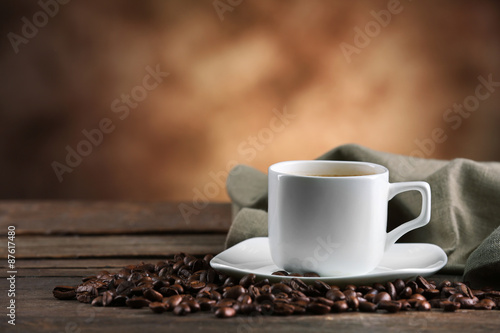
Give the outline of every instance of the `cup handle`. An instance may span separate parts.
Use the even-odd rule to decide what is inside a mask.
[[[418,217],[399,226],[387,233],[385,249],[386,251],[402,236],[408,232],[415,229],[426,225],[430,221],[431,211],[431,193],[429,184],[421,181],[417,181],[413,182],[402,182],[389,184],[389,201],[396,195],[403,192],[413,190],[419,191],[422,196],[422,207],[420,215]]]

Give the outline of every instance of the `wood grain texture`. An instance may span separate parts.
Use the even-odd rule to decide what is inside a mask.
[[[224,249],[225,234],[179,234],[177,235],[116,235],[94,236],[22,236],[16,237],[16,258],[20,259],[29,258],[73,258],[126,257],[156,256],[163,257],[180,252],[186,252],[192,254],[204,254],[208,253],[217,254]],[[0,248],[0,258],[7,258],[7,246]]]
[[[165,202],[148,202],[66,201],[2,201],[0,205],[0,234],[6,235],[8,225],[16,225],[16,234],[20,235],[89,234],[134,234],[155,232],[159,233],[172,232],[178,233],[183,232],[214,232],[225,233],[229,228],[231,221],[231,208],[229,203],[215,203],[207,204],[205,208],[201,203],[195,207],[192,202],[181,202],[177,203]]]

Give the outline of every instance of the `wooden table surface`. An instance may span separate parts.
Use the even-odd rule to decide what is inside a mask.
[[[306,331],[329,332],[336,331],[359,332],[404,332],[408,331],[425,332],[494,332],[500,330],[500,311],[459,310],[455,313],[445,313],[437,309],[430,312],[402,312],[395,314],[353,312],[318,316],[308,315],[287,317],[271,316],[246,317],[242,316],[226,319],[219,319],[209,312],[200,312],[179,318],[171,313],[156,314],[146,308],[136,309],[109,307],[95,307],[75,301],[63,301],[53,298],[52,289],[57,285],[78,285],[82,277],[92,275],[105,269],[113,273],[126,265],[143,261],[156,263],[159,259],[165,259],[180,251],[200,256],[209,253],[216,254],[223,250],[225,235],[230,225],[231,213],[229,204],[211,204],[192,215],[188,222],[181,216],[178,203],[100,202],[66,201],[0,201],[0,232],[3,238],[0,250],[0,285],[1,295],[0,332],[102,332],[149,332],[155,330],[178,332],[302,332]],[[15,226],[15,297],[8,296],[10,286],[7,258],[8,252],[8,226]],[[15,299],[16,313],[15,326],[8,324],[8,301]]]

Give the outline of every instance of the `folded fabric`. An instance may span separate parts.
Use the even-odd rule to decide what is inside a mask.
[[[412,181],[421,180],[430,183],[432,194],[432,205],[431,220],[428,225],[410,232],[401,238],[398,242],[432,243],[442,247],[450,259],[442,272],[448,274],[464,274],[464,279],[475,285],[499,286],[500,258],[500,162],[476,162],[466,159],[456,159],[450,161],[418,158],[375,151],[358,145],[348,144],[334,149],[317,158],[323,160],[366,161],[383,165],[389,169],[390,182]],[[227,181],[227,190],[233,205],[233,222],[226,239],[226,247],[231,246],[247,238],[262,236],[267,236],[267,175],[249,166],[238,165],[230,171]],[[421,198],[418,192],[412,191],[395,196],[389,203],[388,231],[418,215],[421,207]]]

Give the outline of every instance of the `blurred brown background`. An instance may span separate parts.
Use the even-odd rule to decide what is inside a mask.
[[[245,163],[264,171],[274,162],[292,159],[312,159],[343,143],[357,143],[378,150],[436,158],[464,157],[479,160],[500,160],[500,86],[491,91],[479,87],[482,99],[475,96],[480,76],[500,82],[500,4],[496,1],[237,1],[79,1],[10,1],[0,2],[2,34],[0,68],[0,199],[53,198],[74,199],[191,200],[199,193],[211,200],[228,201],[222,181],[229,168],[236,163]],[[109,133],[95,134],[96,145],[86,146],[84,130],[94,133],[104,118]],[[86,154],[70,168],[66,161],[68,147]],[[431,144],[434,129],[441,129],[446,137],[442,142]],[[453,105],[465,102],[472,111],[454,112]],[[159,70],[156,81],[150,73]]]

